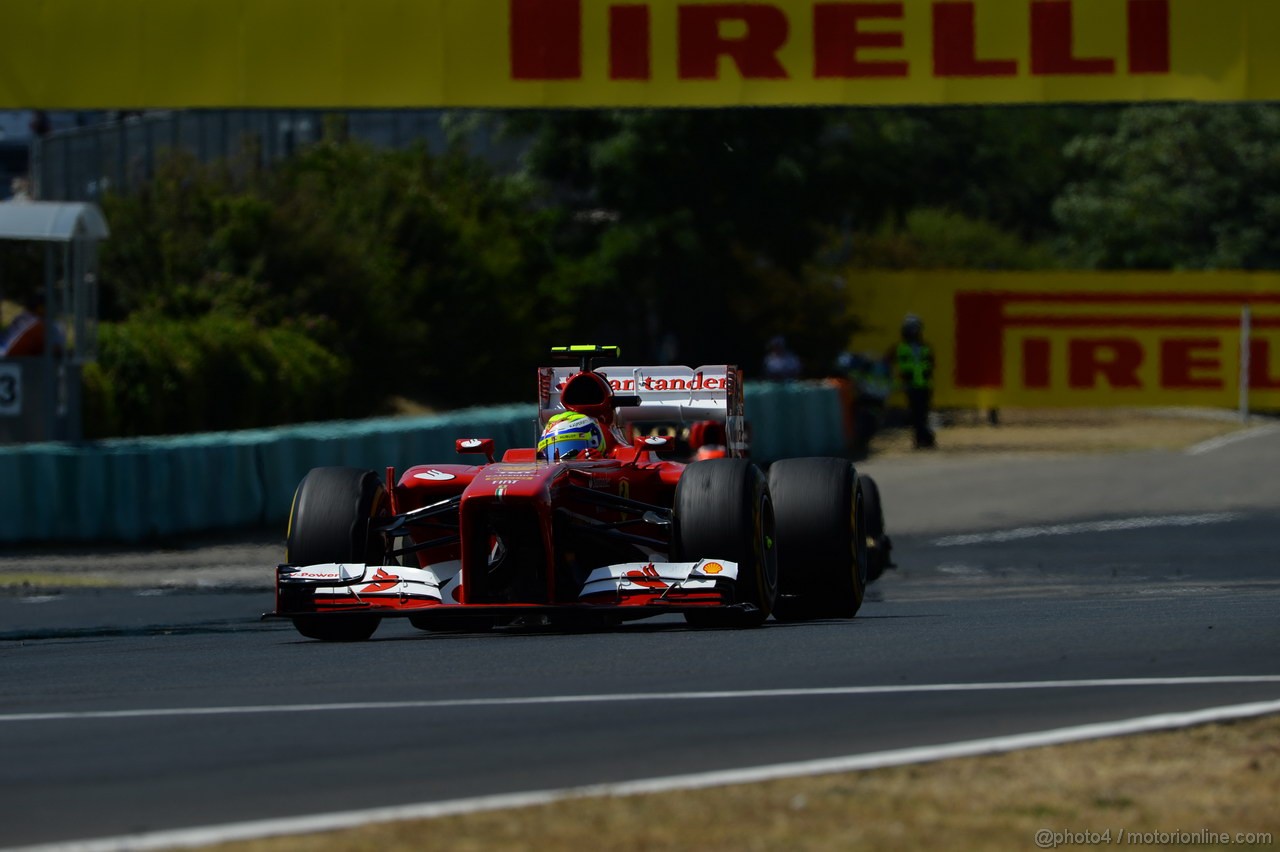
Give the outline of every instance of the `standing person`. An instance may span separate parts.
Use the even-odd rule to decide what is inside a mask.
[[[48,135],[52,130],[52,123],[47,112],[42,110],[33,111],[29,124],[29,129],[33,137],[42,138]]]
[[[869,445],[882,424],[888,399],[893,389],[893,379],[885,360],[874,353],[857,353],[843,352],[837,360],[837,372],[842,374],[848,379],[852,393],[854,430],[853,451],[856,458],[865,458],[869,451]]]
[[[798,356],[788,348],[784,336],[775,336],[769,341],[763,364],[764,379],[775,381],[791,381],[799,378],[802,371],[802,365]]]
[[[895,372],[906,394],[916,449],[932,448],[936,446],[935,436],[929,425],[929,419],[933,386],[933,373],[935,364],[933,350],[923,339],[923,324],[920,317],[909,313],[904,319],[901,330],[901,340],[890,353]]]

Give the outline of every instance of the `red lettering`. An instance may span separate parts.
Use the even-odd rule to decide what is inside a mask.
[[[1077,58],[1074,54],[1073,0],[1038,0],[1031,5],[1031,59],[1032,73],[1036,75],[1114,75],[1116,62],[1109,58]]]
[[[1069,346],[1069,386],[1073,389],[1095,389],[1099,377],[1104,378],[1113,389],[1142,388],[1137,372],[1143,361],[1143,350],[1139,341],[1129,338],[1110,338],[1090,340],[1071,340]]]
[[[957,361],[955,368],[956,385],[960,388],[1004,388],[1003,350],[1006,322],[1004,307],[1006,300],[1004,294],[985,292],[962,292],[955,295],[955,334]]]
[[[623,5],[610,8],[610,78],[616,80],[647,80],[651,78],[651,28],[649,7],[644,5]]]
[[[1050,340],[1042,338],[1024,339],[1022,349],[1023,375],[1023,386],[1028,389],[1047,389],[1051,387],[1050,358]]]
[[[734,61],[741,76],[747,79],[785,79],[789,76],[776,55],[786,42],[789,34],[789,23],[785,12],[773,6],[738,3],[679,6],[678,15],[679,27],[678,61],[679,77],[683,79],[718,79],[719,58],[726,55]],[[733,21],[744,23],[747,31],[741,38],[729,38],[721,35],[721,24]]]
[[[1171,70],[1171,33],[1169,0],[1128,0],[1128,33],[1129,69],[1131,74],[1168,74]]]
[[[1272,375],[1271,370],[1270,341],[1262,338],[1255,338],[1250,341],[1250,358],[1249,381],[1251,390],[1280,390],[1280,375]]]
[[[861,48],[902,48],[904,44],[903,32],[865,32],[860,29],[861,21],[868,19],[903,19],[904,5],[898,3],[818,3],[814,7],[815,78],[880,78],[909,76],[909,64],[905,61],[863,61],[858,54]]]
[[[1225,386],[1220,375],[1209,376],[1197,373],[1210,370],[1220,374],[1222,364],[1219,356],[1221,341],[1213,338],[1164,340],[1161,344],[1161,387],[1171,390],[1210,389],[1219,390]],[[1198,350],[1206,353],[1198,356]]]
[[[977,58],[976,15],[976,3],[970,2],[936,2],[933,7],[934,72],[936,77],[983,77],[1016,76],[1018,69],[1016,60],[981,60]]]
[[[678,4],[678,77],[691,80],[719,80],[720,59],[729,57],[743,79],[786,79],[790,76],[778,56],[791,34],[786,10],[763,2]],[[907,60],[864,59],[865,50],[902,50],[906,39],[902,29],[863,29],[866,21],[900,21],[906,16],[903,0],[872,2],[825,2],[813,4],[814,79],[906,78],[911,70]],[[509,0],[511,73],[514,80],[577,80],[583,78],[582,0]],[[1018,60],[978,58],[977,0],[935,0],[932,7],[934,76],[941,77],[1009,77],[1018,75]],[[1082,57],[1075,55],[1074,0],[1031,0],[1031,72],[1037,76],[1116,75],[1117,60],[1109,57]],[[609,79],[648,81],[653,77],[652,11],[648,3],[624,2],[608,8]],[[1172,66],[1171,0],[1126,0],[1128,64],[1130,74],[1170,74]]]
[[[581,0],[510,0],[510,41],[512,78],[518,80],[545,80],[580,79],[582,75],[582,47]]]

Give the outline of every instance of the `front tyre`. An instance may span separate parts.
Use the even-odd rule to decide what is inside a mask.
[[[868,559],[866,513],[862,484],[852,464],[842,458],[818,458],[785,459],[770,466],[769,488],[774,500],[779,570],[780,594],[775,614],[778,619],[791,621],[818,618],[852,618],[860,608],[868,579]]]
[[[708,609],[684,614],[688,624],[700,627],[752,627],[761,625],[772,612],[777,594],[778,570],[773,543],[774,525],[773,507],[766,481],[760,469],[746,459],[709,459],[691,464],[683,472],[676,488],[673,509],[672,556],[674,561],[695,561],[703,559],[720,559],[738,563],[738,576],[733,589],[735,603],[751,605],[747,610]]]
[[[390,514],[385,487],[374,472],[355,468],[325,467],[313,469],[305,476],[295,493],[286,539],[286,563],[293,565],[309,565],[329,563],[384,564],[386,546],[381,536],[370,533],[372,520]],[[364,641],[375,632],[381,620],[377,615],[320,615],[296,615],[291,619],[297,631],[304,637],[326,641]]]

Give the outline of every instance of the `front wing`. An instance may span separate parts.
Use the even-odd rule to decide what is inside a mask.
[[[604,566],[591,571],[575,602],[553,604],[533,603],[466,603],[460,561],[442,563],[425,568],[337,563],[302,566],[280,565],[276,573],[276,609],[266,617],[290,617],[299,615],[364,613],[388,616],[439,615],[520,615],[525,613],[578,612],[624,608],[637,617],[646,608],[656,611],[678,611],[733,606],[732,587],[738,576],[737,562],[705,559],[694,562],[638,562]]]

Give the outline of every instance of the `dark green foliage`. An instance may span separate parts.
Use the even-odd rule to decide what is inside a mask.
[[[86,434],[92,437],[228,430],[317,419],[331,419],[345,412],[340,391],[350,382],[350,367],[344,360],[300,332],[288,328],[260,329],[247,320],[212,314],[193,320],[170,319],[143,313],[121,323],[104,323],[100,331],[101,358],[85,371]]]
[[[106,201],[114,238],[104,245],[102,264],[105,314],[111,320],[146,316],[153,327],[179,335],[170,347],[212,346],[212,337],[184,333],[173,321],[213,323],[216,317],[234,318],[263,336],[288,334],[328,353],[343,368],[330,377],[331,397],[344,403],[327,411],[312,403],[294,414],[270,412],[247,399],[237,424],[253,425],[307,417],[362,416],[379,411],[391,394],[443,404],[505,401],[528,394],[530,369],[549,343],[531,332],[546,301],[537,285],[547,264],[544,246],[549,216],[538,213],[515,181],[500,179],[461,155],[430,156],[424,151],[380,152],[358,145],[324,143],[264,173],[239,162],[205,166],[186,158],[173,158],[142,193]],[[129,377],[110,386],[127,395],[115,402],[123,434],[188,428],[169,412],[132,411],[150,395],[207,394],[208,387],[176,388],[185,375],[172,362],[199,360],[190,350],[163,361],[143,359],[137,350],[146,334],[136,330],[114,350],[103,341],[102,365],[105,375]]]
[[[1050,108],[636,110],[527,111],[466,117],[531,141],[524,174],[503,176],[459,152],[379,151],[347,141],[336,122],[327,140],[265,170],[252,143],[240,159],[210,166],[177,156],[138,194],[106,201],[113,234],[103,253],[104,328],[101,366],[90,373],[103,434],[174,431],[381,413],[392,395],[440,406],[528,399],[532,372],[552,343],[618,343],[628,362],[739,363],[755,375],[768,338],[779,333],[819,373],[854,332],[859,268],[1041,269],[1067,265],[1077,258],[1101,266],[1265,264],[1275,255],[1278,179],[1271,108]],[[237,388],[232,416],[209,403]]]
[[[834,296],[822,285],[811,292],[803,271],[822,235],[816,224],[835,215],[844,199],[822,186],[822,151],[826,113],[809,110],[589,111],[519,115],[512,119],[519,129],[534,136],[530,171],[576,214],[557,234],[556,247],[563,260],[555,271],[555,290],[571,310],[569,328],[573,336],[621,343],[630,361],[673,357],[691,364],[737,362],[754,370],[768,337],[788,328],[814,333],[813,348],[824,348],[850,332],[842,310],[828,311]],[[816,314],[823,314],[819,325],[809,325]]]
[[[38,295],[43,294],[44,282],[44,246],[30,242],[16,242],[0,240],[0,298],[25,307],[30,306]]]
[[[1150,105],[1126,109],[1114,130],[1080,136],[1067,150],[1079,166],[1083,178],[1065,189],[1055,207],[1069,258],[1081,267],[1117,269],[1273,269],[1280,260],[1280,107],[1259,105]]]
[[[1017,236],[990,223],[943,210],[920,208],[907,214],[900,228],[886,224],[876,232],[859,235],[845,252],[852,267],[870,269],[954,269],[1021,270],[1051,268],[1057,265],[1056,258],[1045,245],[1026,243]]]
[[[835,143],[827,150],[848,189],[848,224],[855,230],[870,234],[888,223],[900,227],[909,213],[918,209],[944,209],[974,220],[984,221],[1025,240],[1038,241],[1057,233],[1052,206],[1064,184],[1076,174],[1076,166],[1063,153],[1068,143],[1082,133],[1105,131],[1114,125],[1117,109],[1107,106],[1015,106],[853,110],[835,114],[827,136]]]
[[[965,266],[1023,268],[1052,265],[1045,251],[1029,246],[1053,228],[1051,204],[1070,168],[1061,151],[1076,132],[1105,124],[1110,110],[1028,109],[861,110],[765,109],[520,113],[511,117],[511,126],[535,140],[528,162],[532,173],[577,215],[558,231],[556,244],[565,261],[555,268],[557,293],[572,294],[574,336],[619,342],[642,358],[666,358],[672,341],[678,358],[689,363],[735,361],[756,371],[768,337],[782,332],[807,363],[820,369],[843,347],[857,323],[846,306],[857,281],[843,270],[868,258],[862,244],[879,244],[896,266]],[[922,207],[955,212],[917,214]]]

